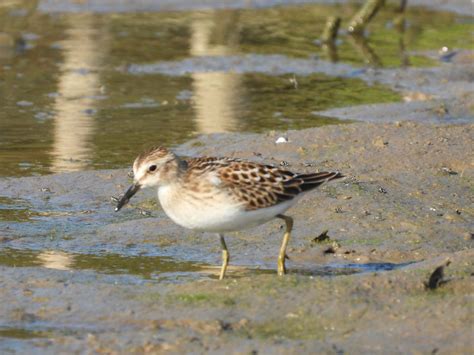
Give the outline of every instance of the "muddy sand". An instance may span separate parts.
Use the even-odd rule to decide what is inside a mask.
[[[4,206],[0,228],[0,353],[157,353],[161,352],[254,353],[470,353],[474,346],[473,338],[473,159],[472,53],[460,53],[451,62],[432,68],[366,71],[363,80],[382,82],[401,92],[407,102],[393,104],[352,107],[318,114],[364,122],[327,126],[298,131],[201,136],[179,147],[178,151],[187,155],[225,155],[283,166],[295,171],[341,170],[348,178],[328,184],[309,194],[289,212],[296,221],[288,252],[289,276],[276,277],[276,259],[283,231],[280,220],[226,237],[232,264],[225,281],[216,280],[221,256],[216,236],[188,231],[173,224],[157,204],[154,191],[141,192],[123,211],[114,214],[111,197],[121,195],[130,182],[126,169],[69,173],[48,176],[0,179],[0,195]],[[435,268],[448,264],[437,280],[428,281]],[[288,143],[274,144],[279,136],[288,137]]]
[[[472,347],[473,268],[472,233],[472,150],[472,125],[443,125],[399,122],[381,124],[361,123],[287,132],[288,144],[273,143],[280,134],[207,136],[190,142],[181,148],[191,153],[222,154],[275,164],[289,164],[289,168],[298,171],[339,169],[347,175],[347,180],[329,184],[309,195],[290,211],[296,223],[289,251],[289,275],[279,279],[274,272],[282,230],[279,221],[227,237],[232,267],[226,280],[219,282],[216,278],[220,257],[218,240],[212,235],[194,233],[175,226],[155,203],[153,190],[142,194],[121,214],[114,213],[110,197],[120,194],[128,184],[126,170],[87,172],[0,180],[0,190],[13,201],[26,200],[37,217],[31,216],[2,229],[1,332],[17,335],[1,340],[2,353],[12,349],[22,352],[78,351],[129,352],[155,351],[264,352],[295,353],[317,351],[332,353],[353,352],[415,352],[468,353]],[[47,254],[20,254],[18,250],[29,248],[61,250],[57,255],[67,259],[62,271],[47,265]],[[445,268],[445,283],[435,290],[427,290],[424,284],[436,267],[450,260],[451,264]],[[175,270],[174,277],[159,281],[161,264],[167,257],[185,263]],[[112,258],[80,266],[85,254],[128,255],[130,260],[119,262]],[[148,278],[128,264],[135,255],[136,268],[148,267]],[[330,239],[319,242],[313,240],[325,230]]]

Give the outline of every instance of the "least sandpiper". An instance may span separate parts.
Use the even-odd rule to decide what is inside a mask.
[[[222,264],[219,279],[223,279],[229,262],[229,255],[223,233],[240,230],[265,223],[278,217],[286,222],[286,229],[278,257],[278,276],[286,273],[285,262],[286,250],[293,224],[293,219],[283,213],[296,203],[304,193],[315,188],[328,181],[343,177],[340,172],[295,173],[275,167],[232,158],[203,157],[186,159],[180,157],[164,147],[155,147],[139,155],[133,163],[134,182],[119,201],[115,210],[119,211],[141,188],[154,187],[158,188],[158,197],[164,211],[176,224],[192,230],[218,233],[222,249]]]

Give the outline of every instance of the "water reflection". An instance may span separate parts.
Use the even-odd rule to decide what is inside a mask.
[[[238,127],[237,111],[241,89],[241,75],[222,72],[202,72],[192,74],[194,97],[194,105],[196,112],[195,120],[197,124],[198,133],[212,133],[227,132]],[[223,56],[235,53],[238,42],[238,33],[237,28],[239,16],[239,11],[216,12],[212,11],[200,14],[192,21],[191,28],[190,51],[191,56]]]
[[[123,275],[132,275],[144,279],[169,282],[181,282],[186,280],[204,278],[217,278],[220,270],[220,266],[179,260],[168,257],[150,256],[137,256],[117,254],[78,254],[55,250],[34,251],[6,248],[0,250],[0,266],[13,267],[41,267],[65,271],[74,270],[87,270],[102,274]],[[371,262],[363,264],[328,264],[320,265],[300,264],[296,263],[290,267],[290,274],[296,274],[312,276],[330,276],[349,275],[359,273],[388,271],[402,268],[414,262],[396,263]],[[275,274],[274,266],[243,266],[233,265],[228,268],[233,278],[253,276],[261,274]]]
[[[299,129],[338,122],[314,116],[311,112],[357,104],[389,102],[399,99],[398,95],[383,87],[376,88],[357,81],[316,75],[297,79],[300,84],[297,90],[287,84],[289,77],[277,77],[260,74],[258,63],[248,73],[214,72],[212,62],[200,72],[188,76],[174,71],[176,76],[151,74],[131,75],[126,68],[166,61],[172,64],[196,56],[217,56],[257,54],[278,54],[301,57],[320,56],[323,49],[329,59],[359,65],[367,61],[390,67],[411,65],[424,66],[434,64],[432,59],[416,54],[446,46],[466,49],[473,27],[471,18],[450,13],[436,12],[423,8],[407,7],[402,21],[394,21],[394,6],[389,4],[371,23],[369,41],[342,37],[335,47],[317,47],[314,43],[329,16],[341,16],[343,22],[357,10],[353,4],[331,5],[278,6],[273,8],[205,11],[112,13],[114,5],[105,6],[103,13],[75,12],[71,9],[87,9],[87,1],[70,1],[69,12],[52,14],[36,0],[0,0],[0,176],[17,176],[95,168],[101,169],[127,166],[142,146],[160,142],[167,145],[177,145],[199,133]],[[127,7],[140,6],[139,2],[128,2]],[[105,96],[99,89],[104,86],[107,90]]]
[[[37,256],[40,263],[43,267],[52,269],[61,270],[72,270],[72,265],[74,261],[74,256],[60,251],[43,251]]]
[[[214,273],[206,271],[210,267],[205,264],[198,264],[187,261],[179,261],[169,257],[124,255],[116,254],[85,254],[69,253],[57,250],[48,250],[36,251],[5,248],[0,250],[0,266],[15,267],[41,267],[59,270],[88,270],[104,274],[125,274],[137,276],[144,279],[150,279],[175,282],[177,279],[188,278],[209,277]]]
[[[0,32],[0,63],[4,60],[12,58],[15,54],[15,49],[16,45],[15,40],[11,34],[3,32]]]
[[[96,109],[97,97],[100,93],[101,84],[98,70],[106,55],[107,33],[95,23],[93,14],[84,14],[69,17],[67,22],[69,27],[66,32],[67,38],[59,42],[64,58],[59,67],[60,73],[54,107],[56,114],[54,125],[54,139],[52,152],[53,160],[51,166],[51,172],[68,171],[75,171],[83,169],[87,166],[92,153],[92,147],[90,142],[95,130],[94,115]]]
[[[366,37],[362,34],[352,34],[347,36],[348,41],[353,47],[356,52],[360,54],[360,55],[364,60],[367,64],[373,67],[381,67],[382,63],[379,57],[372,47],[370,46],[368,41]]]

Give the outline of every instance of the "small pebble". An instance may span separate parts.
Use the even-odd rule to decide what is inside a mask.
[[[374,139],[373,142],[372,142],[375,147],[381,148],[385,148],[389,143],[381,137],[378,137]]]
[[[279,137],[275,142],[276,144],[287,143],[288,143],[288,139],[284,137]]]
[[[457,175],[458,173],[450,168],[448,167],[443,167],[442,166],[441,171],[449,175]]]

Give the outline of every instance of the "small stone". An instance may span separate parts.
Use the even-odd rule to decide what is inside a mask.
[[[379,148],[385,148],[389,143],[381,137],[378,137],[374,139],[372,143],[373,143],[373,145]]]
[[[311,243],[319,243],[330,240],[330,236],[328,234],[328,230],[325,230],[316,237],[312,239]]]
[[[458,175],[458,173],[450,168],[448,167],[443,167],[442,166],[441,171],[444,173],[448,175]]]
[[[288,139],[285,137],[282,136],[278,138],[275,142],[276,144],[287,143],[288,143]]]
[[[430,276],[428,282],[425,283],[425,287],[428,289],[433,290],[437,288],[448,281],[448,280],[445,279],[444,274],[444,268],[450,265],[450,260],[448,260],[445,264],[440,266],[436,268]]]
[[[341,246],[337,241],[333,241],[331,245],[331,246],[324,250],[324,254],[332,254],[336,253],[336,252]]]

